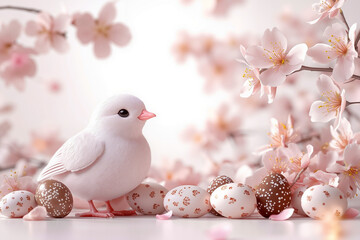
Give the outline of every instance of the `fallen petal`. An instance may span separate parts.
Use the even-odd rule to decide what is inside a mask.
[[[232,230],[232,226],[229,224],[219,224],[221,225],[216,225],[210,228],[208,232],[208,238],[212,240],[224,240],[229,239],[229,236]]]
[[[172,211],[170,211],[166,213],[161,215],[159,214],[156,215],[156,218],[159,220],[169,220],[172,216],[173,212],[172,214]]]
[[[47,213],[46,208],[42,206],[37,206],[22,218],[26,221],[38,221],[46,219]]]
[[[358,210],[354,208],[351,208],[347,209],[343,216],[344,219],[352,219],[356,218],[359,214],[359,210]]]
[[[280,213],[276,215],[272,215],[268,218],[275,221],[283,221],[288,219],[293,215],[294,211],[294,209],[292,208],[289,208],[285,209]]]

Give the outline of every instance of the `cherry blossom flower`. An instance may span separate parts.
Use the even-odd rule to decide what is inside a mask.
[[[275,97],[276,93],[276,87],[273,87],[265,86],[261,83],[259,69],[251,67],[246,61],[240,60],[239,59],[240,64],[240,68],[241,76],[244,81],[242,89],[241,88],[240,96],[244,98],[247,98],[255,94],[259,91],[260,91],[260,97],[261,97],[265,94],[267,95],[269,104],[272,103]],[[240,48],[243,55],[244,56],[246,55],[246,51],[244,47],[242,45]]]
[[[17,44],[16,42],[18,37],[20,36],[21,27],[20,23],[16,20],[12,20],[9,24],[3,24],[1,25],[0,36],[0,64],[5,61],[9,59],[11,56],[12,50]]]
[[[218,142],[215,138],[214,135],[210,134],[207,130],[202,130],[198,129],[193,126],[189,126],[183,131],[182,136],[183,140],[188,142],[200,149],[207,151],[217,149],[218,147]]]
[[[344,160],[331,166],[327,170],[330,172],[334,172],[339,174],[339,184],[338,188],[342,190],[346,195],[348,197],[354,197],[360,185],[360,163],[359,159],[360,153],[360,145],[356,143],[352,143],[347,146],[344,151]]]
[[[222,16],[226,15],[229,11],[234,5],[243,3],[245,1],[243,0],[203,0],[203,3],[206,11],[217,16]]]
[[[263,85],[275,87],[280,85],[286,80],[286,76],[301,68],[305,58],[307,50],[306,44],[298,44],[288,51],[287,50],[287,40],[283,34],[276,28],[272,30],[267,29],[264,34],[262,40],[262,46],[253,46],[248,48],[246,52],[246,60],[254,67],[265,69],[260,75],[260,80]]]
[[[323,74],[318,77],[317,86],[320,93],[324,99],[323,101],[315,101],[311,106],[309,114],[312,122],[327,122],[335,118],[334,127],[335,131],[339,127],[342,114],[346,106],[345,94],[345,90],[340,91],[340,87],[328,76]]]
[[[81,43],[87,44],[94,41],[94,52],[96,57],[101,58],[105,58],[109,56],[111,51],[110,46],[110,41],[116,45],[121,47],[127,45],[131,39],[131,35],[130,31],[128,27],[121,23],[114,23],[116,15],[116,10],[114,2],[109,2],[102,8],[96,20],[90,13],[78,14],[75,16],[74,23],[77,29],[77,35]]]
[[[18,91],[23,91],[25,87],[25,77],[31,77],[35,76],[36,72],[36,65],[35,61],[30,56],[35,53],[32,49],[26,48],[19,46],[15,46],[9,54],[9,59],[3,62],[1,70],[0,75],[4,80],[7,85],[13,85]]]
[[[299,136],[298,132],[294,130],[293,123],[293,119],[289,114],[286,126],[285,124],[280,122],[276,119],[275,118],[271,118],[271,122],[270,131],[268,134],[270,138],[270,144],[260,148],[258,151],[260,154],[270,150],[274,148],[283,147],[287,147],[289,143],[293,143],[299,140]]]
[[[312,24],[314,24],[321,20],[322,20],[328,17],[329,18],[333,18],[337,16],[341,10],[341,9],[345,2],[345,0],[320,0],[320,2],[319,3],[315,3],[313,4],[313,8],[320,16],[316,19],[310,22]]]
[[[57,132],[51,131],[47,132],[43,131],[44,132],[33,132],[31,135],[31,142],[30,140],[31,145],[31,149],[34,155],[35,154],[42,154],[48,156],[52,156],[61,146],[64,142],[63,140],[59,139],[59,135]]]
[[[183,32],[180,32],[175,44],[174,45],[172,49],[172,53],[173,52],[175,56],[177,61],[180,63],[184,62],[190,53],[192,53],[193,49],[192,48],[192,39],[187,32],[181,31]]]
[[[288,160],[288,167],[290,172],[295,172],[297,173],[308,166],[310,162],[310,159],[312,155],[313,151],[313,146],[309,145],[306,146],[307,152],[303,153],[300,149],[298,145],[293,143],[290,143],[287,148],[280,148],[280,152],[281,150]]]
[[[27,23],[26,27],[26,31],[27,35],[32,36],[37,38],[35,44],[35,49],[40,53],[45,53],[49,51],[51,47],[56,51],[60,53],[66,52],[69,48],[69,45],[66,39],[66,29],[70,23],[71,17],[66,14],[62,14],[56,17],[54,17],[47,13],[43,12],[37,15],[38,18],[36,22],[32,20]]]
[[[350,78],[354,73],[355,69],[355,65],[354,60],[358,55],[355,49],[354,43],[355,38],[356,24],[353,24],[351,27],[348,35],[344,27],[340,23],[336,23],[327,28],[324,33],[325,36],[328,41],[328,44],[319,43],[309,49],[308,54],[311,57],[316,61],[320,63],[329,63],[336,59],[336,62],[332,75],[332,77],[337,81],[342,82]]]
[[[14,166],[21,158],[21,156],[20,156],[13,151],[10,147],[3,145],[4,146],[0,146],[0,168],[6,168]]]
[[[12,172],[14,173],[11,173],[10,177],[6,175],[1,177],[0,180],[0,199],[9,193],[14,191],[21,190],[25,190],[35,194],[35,193],[37,186],[32,177],[28,176],[20,177],[18,177],[16,172]]]
[[[237,114],[231,113],[231,110],[227,104],[223,104],[212,114],[207,122],[207,129],[209,133],[210,134],[214,136],[217,140],[222,141],[223,141],[229,137],[230,135],[239,130],[242,120],[241,116]]]
[[[184,165],[182,161],[178,160],[170,163],[163,163],[161,168],[152,167],[149,172],[148,177],[155,179],[156,181],[164,183],[164,188],[171,189],[178,186],[183,185],[197,185],[201,182],[202,175],[194,171],[192,167]]]
[[[330,128],[331,134],[333,138],[329,144],[331,148],[339,152],[339,154],[342,154],[348,144],[350,144],[354,142],[356,142],[360,143],[360,133],[356,133],[354,134],[351,128],[351,126],[349,122],[346,118],[342,118],[338,129],[336,131],[331,125]]]

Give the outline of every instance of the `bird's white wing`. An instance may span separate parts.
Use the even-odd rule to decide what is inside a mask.
[[[38,178],[38,182],[39,181],[64,173],[69,172],[75,172],[83,169],[89,166],[94,162],[100,157],[101,157],[105,149],[105,144],[101,141],[96,138],[93,134],[84,131],[74,136],[64,143],[62,147],[58,149],[58,150],[51,159],[46,167],[43,169]]]

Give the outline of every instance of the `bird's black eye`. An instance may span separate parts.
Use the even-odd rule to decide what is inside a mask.
[[[129,116],[129,112],[125,109],[121,109],[120,111],[119,109],[118,115],[121,117],[125,118]]]

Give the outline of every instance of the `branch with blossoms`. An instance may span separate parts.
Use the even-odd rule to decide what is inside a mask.
[[[353,127],[360,122],[352,107],[360,103],[359,94],[359,50],[360,32],[356,36],[357,23],[349,24],[342,8],[346,1],[323,0],[313,5],[318,17],[309,23],[290,13],[282,15],[282,26],[266,30],[261,38],[254,38],[249,34],[242,36],[231,36],[225,39],[218,39],[210,34],[193,36],[185,32],[181,33],[173,48],[177,60],[182,63],[189,57],[193,57],[198,65],[199,73],[205,80],[205,90],[210,94],[219,89],[225,90],[232,100],[226,104],[226,108],[238,109],[237,113],[231,115],[221,111],[223,104],[217,112],[221,121],[214,121],[213,116],[207,120],[213,123],[211,129],[206,122],[204,130],[190,128],[186,131],[187,141],[197,145],[214,166],[206,174],[213,177],[222,172],[229,161],[221,161],[217,154],[228,139],[236,137],[241,141],[236,147],[241,149],[235,153],[246,157],[234,156],[231,165],[234,170],[227,176],[240,179],[238,171],[245,175],[252,175],[246,178],[246,183],[254,187],[270,172],[282,173],[291,185],[293,191],[300,187],[308,187],[318,184],[326,184],[334,186],[343,191],[347,197],[355,197],[360,186],[360,161],[357,157],[360,153],[360,132],[354,132]],[[269,143],[254,151],[257,157],[252,157],[243,148],[250,138],[259,134],[244,128],[243,123],[254,115],[269,111],[274,117],[270,119]],[[317,77],[304,79],[304,72],[320,73]],[[261,97],[266,95],[266,100],[252,97],[259,92]],[[245,173],[239,170],[247,166],[252,170]],[[313,93],[310,86],[316,86],[319,95]],[[291,96],[284,95],[283,88],[291,92]],[[306,80],[306,90],[297,90],[303,85]],[[321,128],[313,122],[324,123]],[[356,120],[355,124],[351,124],[350,120]]]
[[[122,23],[115,22],[116,14],[115,2],[109,2],[103,6],[97,17],[93,17],[90,13],[75,13],[73,14],[65,13],[54,16],[42,10],[17,6],[0,6],[0,10],[19,11],[27,12],[36,15],[35,19],[28,21],[24,29],[27,36],[34,38],[34,46],[25,46],[18,41],[22,31],[22,27],[19,21],[13,19],[9,24],[3,23],[0,32],[0,77],[5,81],[6,85],[12,85],[19,90],[24,90],[25,86],[25,79],[34,77],[38,68],[34,59],[36,56],[45,54],[53,50],[58,53],[62,54],[68,51],[70,46],[69,42],[67,41],[68,29],[71,26],[75,27],[77,32],[77,37],[82,44],[88,44],[93,43],[93,50],[96,57],[102,59],[109,57],[111,52],[111,43],[123,48],[131,41],[131,34],[129,28]],[[53,89],[52,84],[49,89]]]

